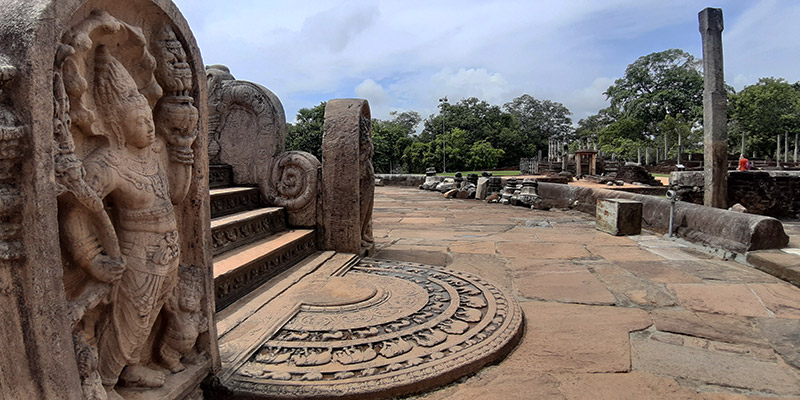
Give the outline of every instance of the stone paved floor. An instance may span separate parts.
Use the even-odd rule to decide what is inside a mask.
[[[526,332],[520,345],[504,361],[442,389],[414,397],[418,399],[719,399],[800,398],[800,289],[771,276],[732,261],[721,260],[646,232],[637,236],[615,237],[595,230],[591,217],[574,211],[538,211],[471,200],[444,199],[438,193],[398,187],[377,187],[375,196],[374,229],[378,251],[376,257],[446,266],[482,276],[513,294],[526,315]]]

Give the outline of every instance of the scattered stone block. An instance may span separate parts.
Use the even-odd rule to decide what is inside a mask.
[[[642,208],[642,203],[637,201],[618,199],[598,199],[596,213],[596,228],[601,231],[609,233],[616,236],[627,235],[635,235],[641,233]]]
[[[488,178],[486,177],[480,177],[477,181],[477,187],[476,191],[475,198],[479,200],[483,200],[485,199],[487,195],[488,183]]]
[[[453,189],[446,191],[443,195],[443,197],[448,198],[454,198],[459,191],[458,189]]]

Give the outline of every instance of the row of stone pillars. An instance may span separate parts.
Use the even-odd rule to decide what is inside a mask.
[[[569,153],[568,146],[569,146],[568,141],[556,139],[550,139],[548,145],[548,161],[554,162],[555,161],[563,161]],[[598,145],[593,137],[591,138],[582,138],[577,141],[579,149],[598,150]],[[539,153],[539,160],[541,160],[541,150]]]

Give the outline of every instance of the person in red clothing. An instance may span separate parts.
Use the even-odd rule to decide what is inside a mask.
[[[743,171],[750,170],[750,164],[748,159],[742,154],[740,154],[738,169],[736,170]]]

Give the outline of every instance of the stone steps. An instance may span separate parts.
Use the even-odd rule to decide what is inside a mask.
[[[253,243],[229,250],[220,255],[214,257],[214,277],[216,304],[216,310],[220,311],[232,303],[292,266],[306,257],[316,251],[316,239],[314,230],[304,229],[298,229],[279,232],[261,239]]]
[[[216,218],[241,212],[263,207],[265,206],[258,187],[227,187],[225,188],[216,188],[210,190],[210,199],[211,217]]]
[[[310,255],[300,262],[282,272],[273,279],[254,289],[247,295],[217,314],[217,330],[221,354],[222,369],[219,374],[222,385],[257,351],[264,341],[276,333],[297,311],[301,304],[296,301],[299,294],[303,292],[303,287],[313,283],[317,280],[329,277],[357,262],[359,258],[352,254],[336,253],[332,251],[320,251]]]
[[[286,217],[283,207],[266,207],[253,210],[245,211],[212,219],[211,223],[212,235],[212,247],[213,255],[216,256],[226,251],[251,243],[275,233],[286,230]]]

